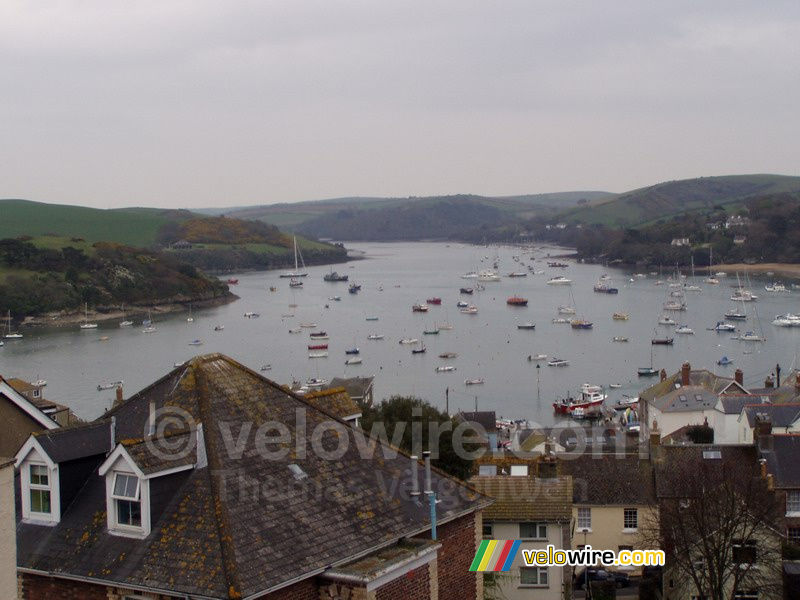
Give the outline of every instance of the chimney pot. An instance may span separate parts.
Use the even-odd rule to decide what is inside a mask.
[[[682,386],[686,386],[690,385],[690,377],[691,367],[689,362],[685,362],[682,366],[681,371],[681,382]]]
[[[120,385],[116,387],[116,399],[117,403],[121,403],[123,400],[123,387]]]
[[[412,499],[414,499],[419,496],[418,466],[418,457],[414,455],[410,456],[411,462],[411,475],[412,489],[411,493]]]
[[[739,368],[737,368],[735,372],[735,380],[739,385],[743,385],[743,371]]]

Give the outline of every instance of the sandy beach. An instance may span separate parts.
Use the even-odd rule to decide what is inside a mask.
[[[729,276],[737,273],[744,274],[753,274],[764,275],[768,273],[774,273],[775,277],[796,279],[800,279],[800,264],[774,263],[749,264],[739,263],[737,264],[722,264],[713,266],[714,272],[721,271],[727,272]]]

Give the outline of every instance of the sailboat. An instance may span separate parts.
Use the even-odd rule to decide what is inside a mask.
[[[702,288],[694,283],[695,279],[695,273],[693,256],[692,254],[691,261],[691,279],[692,283],[686,284],[685,282],[683,288],[684,292],[701,292]]]
[[[299,271],[298,262],[298,255],[302,266],[303,270],[305,270],[304,260],[303,262],[302,256],[297,245],[296,236],[294,236],[294,258],[295,266],[294,271],[286,273],[280,275],[281,278],[292,278],[305,277],[309,274]]]
[[[653,376],[658,374],[658,372],[653,366],[653,352],[651,348],[651,359],[649,367],[639,367],[637,370],[637,376]]]
[[[125,309],[124,308],[124,303],[122,306],[123,319],[119,324],[120,327],[128,327],[133,325],[133,321],[128,319],[126,319]]]
[[[753,342],[765,342],[766,338],[759,333],[755,333],[755,328],[746,331],[738,336],[738,339],[742,341]],[[740,287],[736,290],[740,292],[738,299],[742,301],[742,312],[746,314],[748,322],[749,324],[749,319],[744,302],[746,301],[745,293],[747,290]],[[753,312],[756,316],[757,321],[757,315],[754,308]],[[738,274],[737,272],[737,283],[739,283]]]
[[[146,327],[141,331],[144,333],[152,333],[157,331],[154,325],[152,320],[150,311],[148,309],[148,317],[143,323]]]
[[[81,324],[80,327],[81,330],[89,330],[98,328],[98,323],[90,323],[88,320],[88,303],[85,303],[85,318],[84,323]]]
[[[194,321],[192,314],[192,307],[190,302],[189,307],[189,317],[187,318],[187,322],[191,322],[190,323]]]
[[[2,336],[6,339],[22,339],[23,335],[20,333],[12,331],[12,318],[9,309],[6,319],[6,324],[4,328],[5,334]]]
[[[709,246],[709,255],[708,278],[704,279],[704,283],[708,284],[717,285],[720,283],[718,278],[714,277],[712,273],[713,257],[713,246]]]

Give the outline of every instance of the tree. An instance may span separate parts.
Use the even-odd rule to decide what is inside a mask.
[[[671,460],[655,463],[659,505],[658,522],[647,523],[642,533],[650,548],[655,544],[665,549],[668,577],[684,586],[685,597],[691,596],[704,597],[710,600],[725,600],[735,597],[737,593],[758,590],[761,598],[780,598],[782,577],[781,536],[776,527],[780,514],[778,499],[761,476],[755,460],[724,460],[717,455],[707,455],[708,446],[671,449],[663,449]]]
[[[395,427],[402,427],[402,435],[399,442],[399,448],[408,453],[421,457],[423,450],[431,450],[432,465],[462,480],[468,479],[472,474],[472,460],[464,453],[474,453],[479,446],[473,443],[464,443],[454,447],[453,436],[456,425],[445,412],[439,410],[426,401],[418,398],[394,396],[374,407],[362,406],[361,427],[368,433],[373,432],[373,426],[382,423],[389,440],[394,440]],[[469,434],[472,430],[464,433]]]

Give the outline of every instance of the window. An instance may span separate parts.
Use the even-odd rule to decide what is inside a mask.
[[[796,545],[800,545],[800,527],[789,527],[787,530],[787,539],[789,543]]]
[[[623,526],[623,530],[638,530],[638,510],[634,508],[626,508],[624,509]]]
[[[591,518],[591,508],[578,508],[578,512],[577,525],[579,530],[591,530],[592,525]]]
[[[497,465],[479,465],[479,476],[493,476],[497,475]]]
[[[31,464],[29,468],[29,483],[30,505],[30,512],[33,513],[51,515],[51,496],[49,470],[46,465],[41,465]]]
[[[520,533],[520,538],[525,539],[547,539],[547,523],[538,523],[534,522],[532,523],[520,523],[519,527]]]
[[[116,524],[125,527],[130,527],[141,528],[142,525],[139,478],[134,475],[119,473],[115,473],[112,494],[116,516]]]
[[[758,591],[754,590],[749,590],[745,591],[737,591],[734,595],[734,600],[758,600],[759,596]]]
[[[528,465],[511,465],[510,470],[510,476],[528,476]]]
[[[493,536],[493,524],[484,522],[482,528],[482,537],[485,538],[492,538]]]
[[[548,575],[548,567],[520,567],[520,585],[528,585],[547,586],[549,582]]]
[[[744,565],[751,565],[756,563],[757,555],[757,544],[755,540],[733,540],[733,546],[732,559],[735,564]]]
[[[791,490],[786,492],[786,513],[800,513],[800,490]]]

